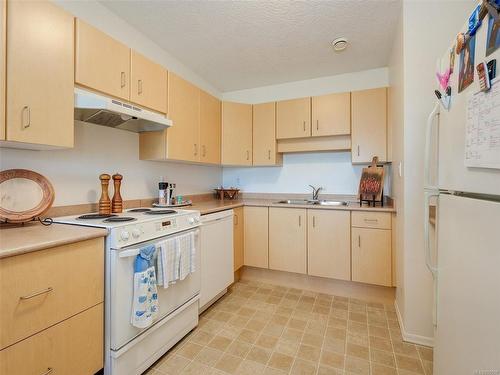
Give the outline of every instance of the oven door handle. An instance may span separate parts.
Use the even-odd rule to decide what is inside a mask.
[[[140,253],[140,250],[145,246],[145,244],[139,247],[135,247],[130,249],[124,250],[119,251],[119,258],[125,258],[129,257],[136,256]],[[195,240],[196,240],[199,234],[199,229],[192,230],[193,233],[194,231]],[[178,235],[181,236],[186,234],[190,232],[191,231],[185,231],[183,232],[179,232]],[[151,246],[151,244],[155,244],[155,246],[160,243],[164,241],[165,239],[153,243],[149,243]],[[175,233],[174,235],[167,237],[170,238],[174,238],[176,237]],[[157,251],[157,249],[154,250]]]

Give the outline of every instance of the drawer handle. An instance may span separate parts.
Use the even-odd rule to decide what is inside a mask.
[[[53,372],[53,368],[50,368],[50,366],[47,370],[47,371],[40,375],[48,375],[52,373]]]
[[[365,223],[366,222],[370,222],[377,223],[378,221],[378,219],[372,219],[364,218]]]
[[[52,287],[48,287],[48,288],[25,296],[21,296],[20,299],[21,300],[25,300],[33,298],[40,295],[48,293],[53,291],[53,289]]]

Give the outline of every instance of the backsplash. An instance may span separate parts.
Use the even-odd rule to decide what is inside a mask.
[[[224,186],[232,186],[240,188],[245,192],[270,193],[308,193],[312,191],[308,184],[324,187],[323,193],[357,195],[359,182],[363,165],[351,165],[351,152],[319,152],[317,153],[297,153],[284,155],[283,166],[279,167],[261,167],[249,168],[227,167],[223,168],[223,178]],[[384,195],[390,195],[390,164],[386,164]]]
[[[210,192],[212,188],[219,186],[222,181],[222,168],[218,166],[208,166],[163,162],[140,161],[138,153],[138,134],[96,125],[75,122],[75,145],[74,149],[47,151],[35,151],[0,148],[0,169],[22,168],[33,170],[47,177],[55,188],[55,199],[54,206],[70,205],[97,202],[100,195],[100,187],[99,174],[104,173],[112,174],[118,172],[124,176],[121,193],[124,200],[156,197],[158,193],[158,182],[161,176],[165,176],[166,180],[177,183],[176,193],[184,195]],[[112,194],[112,186],[109,193]]]

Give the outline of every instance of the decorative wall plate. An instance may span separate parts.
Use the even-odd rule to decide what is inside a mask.
[[[54,199],[54,190],[52,184],[43,176],[33,171],[22,169],[13,169],[0,172],[0,221],[4,222],[19,223],[26,222],[38,217],[48,210],[52,206]]]

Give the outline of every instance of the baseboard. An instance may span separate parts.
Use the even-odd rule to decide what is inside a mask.
[[[400,327],[402,337],[404,341],[424,346],[430,347],[434,347],[434,337],[429,337],[413,334],[406,331],[400,310],[396,300],[394,302],[395,309]]]

